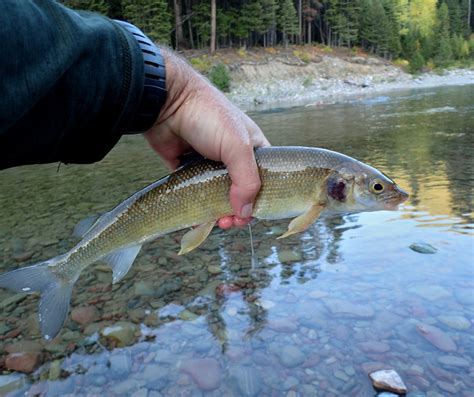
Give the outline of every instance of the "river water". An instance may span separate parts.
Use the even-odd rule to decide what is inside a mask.
[[[248,230],[215,231],[201,248],[183,257],[176,256],[182,232],[167,236],[145,246],[128,276],[119,285],[111,286],[111,274],[103,263],[89,267],[81,276],[75,288],[71,306],[74,310],[56,341],[47,344],[40,339],[36,316],[37,297],[0,291],[0,395],[83,396],[376,396],[367,374],[378,369],[395,369],[408,387],[409,396],[474,396],[474,249],[473,245],[474,165],[474,86],[459,87],[406,91],[384,96],[355,98],[341,103],[272,110],[251,115],[275,145],[318,146],[340,151],[375,166],[396,180],[412,196],[398,211],[366,213],[322,218],[303,234],[279,241],[274,238],[286,229],[287,221],[258,223],[252,227],[255,258],[252,262]],[[0,172],[0,271],[47,259],[67,250],[76,241],[70,232],[80,219],[107,209],[167,172],[141,137],[125,137],[102,163],[80,166],[48,165],[23,167]],[[15,351],[36,369],[29,376],[5,369]]]

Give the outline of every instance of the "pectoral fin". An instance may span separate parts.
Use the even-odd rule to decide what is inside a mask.
[[[182,255],[187,253],[191,251],[196,248],[203,243],[208,236],[215,225],[216,221],[213,221],[208,223],[202,224],[192,229],[186,233],[183,237],[181,241],[181,248],[178,255]]]
[[[281,239],[303,231],[307,229],[311,224],[315,222],[320,215],[325,206],[317,204],[311,206],[309,210],[295,218],[289,224],[287,232],[276,238]]]

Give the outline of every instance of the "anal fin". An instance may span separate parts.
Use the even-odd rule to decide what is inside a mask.
[[[182,255],[187,253],[191,251],[196,248],[203,243],[210,233],[215,225],[216,221],[206,223],[202,224],[194,228],[189,231],[182,237],[181,244],[181,248],[178,255]]]
[[[288,230],[283,234],[276,239],[281,239],[303,231],[307,229],[311,224],[315,222],[320,215],[324,208],[324,205],[314,204],[305,212],[292,220],[288,226]]]
[[[118,250],[110,253],[101,260],[105,261],[112,269],[113,273],[113,282],[114,284],[122,280],[126,275],[130,269],[141,248],[141,245],[137,245]]]

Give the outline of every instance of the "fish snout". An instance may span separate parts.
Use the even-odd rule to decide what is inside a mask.
[[[386,198],[384,203],[385,209],[390,210],[397,210],[399,205],[400,204],[404,202],[408,199],[409,195],[406,191],[400,188],[399,186],[395,185],[390,193],[389,197]]]
[[[396,187],[395,185],[395,191],[398,195],[399,199],[399,203],[403,203],[404,202],[408,199],[409,195],[406,191],[402,189],[397,185]]]

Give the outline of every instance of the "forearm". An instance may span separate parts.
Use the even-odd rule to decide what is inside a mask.
[[[143,88],[143,58],[134,37],[112,21],[98,15],[77,13],[48,0],[3,0],[0,16],[0,37],[3,51],[0,65],[0,169],[17,165],[57,161],[86,163],[100,160],[116,143],[132,118],[140,101]]]

